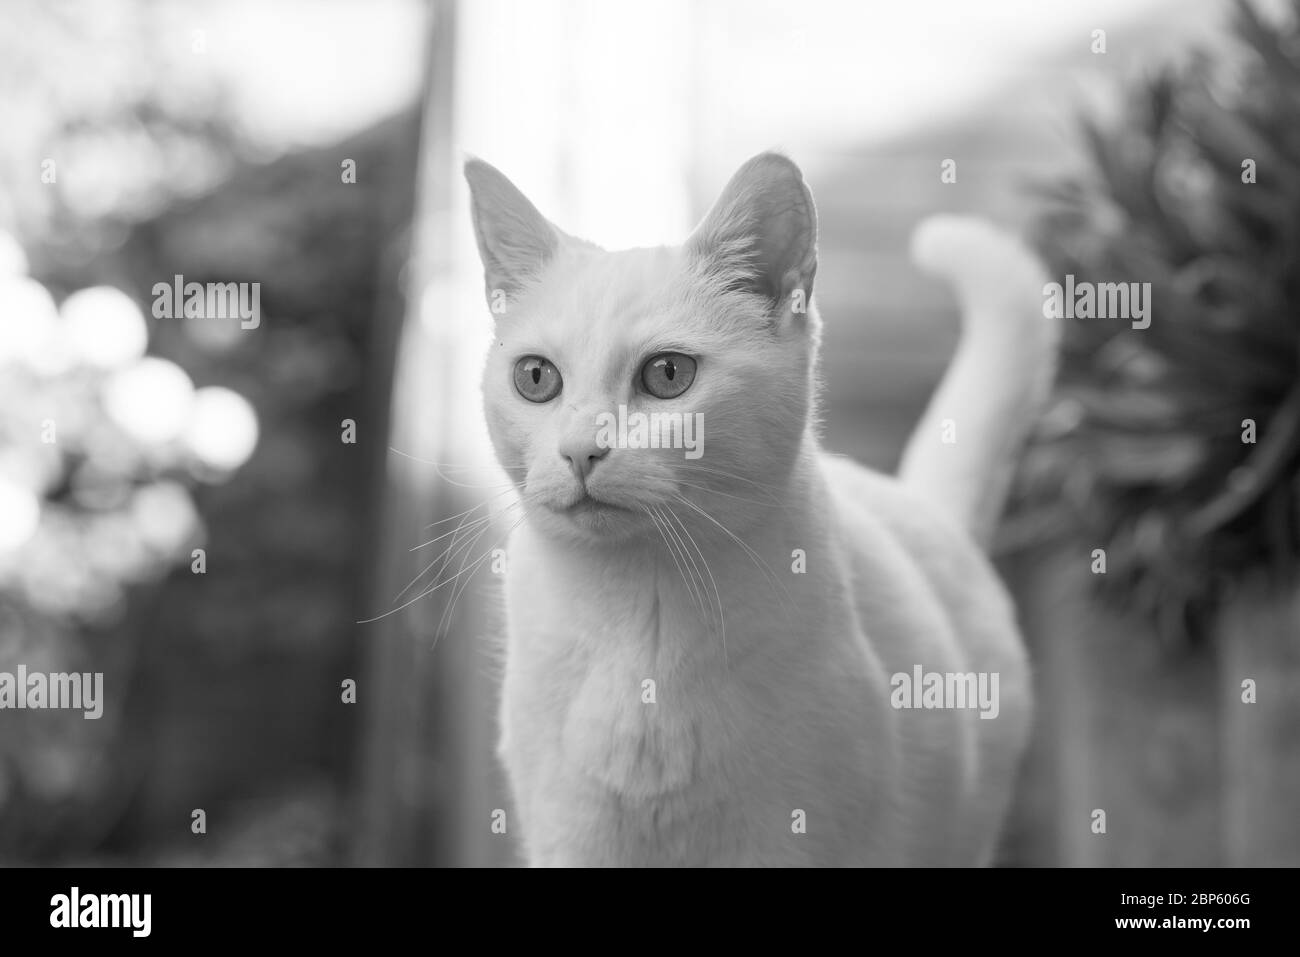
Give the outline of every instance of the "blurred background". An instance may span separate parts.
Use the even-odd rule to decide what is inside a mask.
[[[997,552],[1036,660],[1040,715],[1000,858],[1005,865],[1300,864],[1300,4],[1132,0],[851,3],[846,0],[193,0],[2,1],[0,25],[0,670],[104,672],[104,718],[87,722],[78,711],[0,711],[0,864],[503,865],[518,863],[517,835],[492,832],[493,811],[510,805],[493,753],[498,616],[485,536],[451,557],[467,573],[446,589],[421,545],[467,516],[487,516],[504,485],[487,452],[476,389],[489,323],[458,164],[470,153],[495,163],[565,230],[611,247],[680,241],[745,157],[775,146],[799,161],[819,203],[826,445],[888,470],[955,346],[958,322],[949,292],[914,271],[905,257],[910,228],[930,211],[976,212],[1022,231],[1060,278],[1152,282],[1155,314],[1147,331],[1119,322],[1069,323],[1057,396],[1026,458]],[[158,317],[154,285],[184,282],[260,284],[260,320]]]

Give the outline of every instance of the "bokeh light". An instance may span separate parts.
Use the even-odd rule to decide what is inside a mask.
[[[223,387],[214,386],[200,389],[195,395],[190,418],[185,430],[185,441],[189,448],[202,463],[216,470],[230,471],[241,467],[252,454],[258,440],[259,428],[256,413],[250,403],[242,395]]]
[[[28,261],[25,253],[22,248],[14,238],[0,229],[0,278],[25,275],[28,270]]]
[[[57,338],[57,308],[51,295],[40,283],[24,276],[4,276],[0,273],[0,363],[17,362],[26,364],[35,368],[49,365],[51,360],[47,351]]]
[[[137,489],[132,497],[131,516],[140,539],[156,552],[169,558],[186,545],[195,534],[198,527],[198,515],[188,490],[177,482],[164,481],[150,484]]]
[[[27,542],[35,532],[40,522],[40,502],[31,490],[0,475],[0,554],[12,552]]]
[[[190,417],[194,396],[194,388],[189,376],[175,363],[156,357],[145,357],[114,373],[104,382],[103,395],[105,410],[114,423],[135,440],[146,445],[162,444],[177,438],[183,431]]]
[[[75,357],[87,365],[108,369],[120,367],[144,355],[148,338],[147,326],[139,308],[131,298],[116,288],[101,286],[76,291],[64,301],[61,311],[68,348]]]

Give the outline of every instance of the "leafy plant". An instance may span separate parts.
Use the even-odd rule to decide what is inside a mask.
[[[1107,574],[1097,576],[1098,586],[1159,623],[1164,635],[1194,634],[1232,584],[1263,571],[1293,575],[1300,552],[1300,0],[1291,0],[1285,18],[1269,21],[1243,1],[1234,10],[1231,45],[1164,67],[1128,92],[1117,123],[1082,122],[1089,171],[1043,187],[1044,210],[1036,222],[1033,239],[1058,279],[1072,273],[1078,281],[1150,283],[1152,310],[1148,329],[1115,319],[1066,319],[1056,399],[1023,464],[1018,528],[1071,529],[1107,552]]]

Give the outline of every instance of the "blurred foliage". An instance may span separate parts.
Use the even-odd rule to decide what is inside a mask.
[[[144,4],[120,25],[120,50],[85,17],[21,0],[15,7],[47,53],[23,66],[3,53],[34,47],[0,35],[0,92],[17,121],[0,150],[0,170],[24,169],[0,182],[0,216],[19,235],[31,275],[57,302],[91,284],[122,289],[146,314],[149,357],[177,368],[200,390],[217,385],[247,398],[261,432],[252,458],[231,476],[213,476],[129,442],[102,412],[99,376],[76,371],[0,383],[0,451],[24,448],[13,460],[64,455],[58,470],[41,471],[42,522],[68,511],[67,534],[54,537],[41,583],[25,586],[37,569],[20,567],[0,583],[0,653],[35,670],[104,671],[106,713],[98,722],[67,712],[7,712],[0,729],[0,862],[109,861],[270,864],[335,862],[340,854],[356,712],[339,704],[340,681],[357,676],[356,601],[365,585],[372,484],[383,460],[394,329],[396,274],[405,256],[414,185],[418,112],[414,108],[336,143],[267,160],[243,149],[240,129],[215,90],[172,68],[189,50],[156,36],[160,5]],[[135,516],[139,491],[157,485],[190,503],[189,519],[143,571],[110,578],[98,565],[106,556],[72,533],[94,521]],[[178,274],[192,282],[261,282],[262,325],[149,317],[152,286]],[[63,403],[55,417],[69,444],[55,452],[32,447],[48,400]],[[72,172],[113,174],[112,202],[81,202]],[[75,434],[122,467],[89,471]],[[46,186],[31,174],[50,153],[60,156],[59,182]],[[192,575],[188,548],[203,543],[208,571]],[[207,811],[209,834],[191,834],[190,811]],[[344,418],[358,422],[357,445],[339,441]],[[340,159],[357,162],[357,183],[341,182]],[[108,550],[112,568],[132,567],[132,552]],[[78,58],[92,59],[100,72],[76,69]],[[88,74],[106,86],[98,97]]]
[[[1099,589],[1156,621],[1165,637],[1197,635],[1233,583],[1260,571],[1292,577],[1300,547],[1300,0],[1290,0],[1287,16],[1268,21],[1243,1],[1234,12],[1232,43],[1214,54],[1198,51],[1180,64],[1165,66],[1128,91],[1118,122],[1082,124],[1089,171],[1044,187],[1045,206],[1034,237],[1057,279],[1072,272],[1080,282],[1151,282],[1151,324],[1144,330],[1118,319],[1067,319],[1056,400],[1021,470],[1021,527],[1073,531],[1107,551],[1107,574],[1095,576]],[[1247,418],[1257,424],[1257,442],[1242,441]],[[1257,166],[1257,182],[1244,182],[1245,159]]]
[[[93,4],[44,0],[6,0],[0,37],[0,102],[6,135],[0,138],[0,226],[16,226],[20,232],[67,246],[88,262],[101,244],[122,240],[119,219],[154,216],[177,200],[212,188],[232,171],[239,160],[254,158],[257,151],[230,105],[230,91],[202,68],[195,26],[217,7],[213,0],[200,0],[180,6],[152,0],[102,0]]]

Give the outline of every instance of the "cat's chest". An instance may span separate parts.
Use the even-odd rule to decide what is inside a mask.
[[[700,774],[716,740],[716,711],[703,705],[725,693],[717,686],[723,672],[711,666],[710,642],[720,649],[718,627],[652,575],[620,582],[598,576],[577,577],[526,554],[512,558],[512,578],[508,580],[509,642],[503,705],[503,752],[511,763],[535,769],[538,775],[597,784],[623,796],[645,797],[685,787]]]
[[[703,688],[712,678],[691,668],[690,656],[678,653],[682,645],[710,639],[703,623],[638,597],[625,595],[618,609],[601,611],[593,601],[571,602],[559,618],[541,612],[526,619],[512,618],[504,712],[507,749],[521,752],[526,763],[544,764],[550,773],[572,780],[572,773],[623,795],[645,797],[686,786],[700,770],[701,739],[707,732],[699,705]]]

